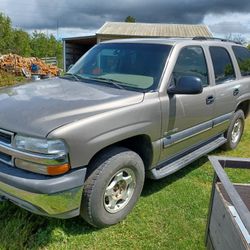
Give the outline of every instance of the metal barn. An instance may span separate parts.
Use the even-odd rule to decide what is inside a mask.
[[[154,37],[192,37],[199,36],[212,37],[212,33],[206,25],[197,25],[175,24],[169,24],[147,23],[137,23],[115,22],[106,22],[96,33],[96,34],[92,36],[64,38],[63,40],[64,50],[64,70],[67,70],[69,66],[75,63],[85,52],[98,43],[106,40],[127,38]]]

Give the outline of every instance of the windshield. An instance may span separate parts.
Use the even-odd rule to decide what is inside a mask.
[[[169,54],[171,47],[170,45],[156,44],[128,43],[105,43],[97,45],[89,51],[82,57],[78,61],[67,73],[80,78],[93,80],[99,84],[106,83],[113,87],[118,85],[122,88],[131,88],[145,91],[154,89],[158,86],[166,60]]]

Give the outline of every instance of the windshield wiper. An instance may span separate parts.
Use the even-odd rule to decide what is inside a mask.
[[[94,80],[102,82],[111,84],[116,87],[120,89],[125,89],[124,87],[119,84],[119,83],[123,83],[123,82],[108,78],[96,77],[90,77],[87,79]]]
[[[63,77],[62,75],[61,78],[67,78],[67,76],[69,76],[73,77],[76,81],[80,81],[81,79],[81,77],[79,75],[71,73],[65,73]]]

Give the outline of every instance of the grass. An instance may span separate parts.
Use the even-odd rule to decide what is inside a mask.
[[[19,76],[17,77],[2,70],[0,70],[0,88],[2,87],[14,85],[18,83],[24,82],[25,80],[25,78],[21,76]]]
[[[204,244],[204,238],[213,173],[211,165],[208,161],[207,157],[203,157],[192,164],[178,172],[168,177],[158,181],[147,180],[141,197],[137,205],[127,219],[119,224],[102,230],[95,229],[91,227],[79,218],[75,218],[67,220],[61,220],[34,215],[12,204],[7,202],[0,204],[0,249],[96,249],[178,249],[188,249],[192,250],[205,249]],[[236,150],[227,152],[219,150],[212,152],[211,155],[221,155],[245,157],[250,157],[249,143],[250,139],[250,118],[246,123],[245,133],[240,144]],[[250,183],[250,175],[249,171],[243,170],[231,170],[227,172],[234,182],[241,182]]]

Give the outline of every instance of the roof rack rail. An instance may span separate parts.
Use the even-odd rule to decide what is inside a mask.
[[[205,40],[203,41],[208,40],[216,40],[224,42],[229,42],[242,45],[242,43],[237,41],[227,39],[221,38],[211,37],[199,36],[195,36],[197,37],[193,37],[192,40]]]

